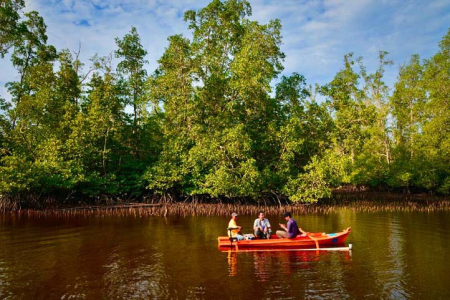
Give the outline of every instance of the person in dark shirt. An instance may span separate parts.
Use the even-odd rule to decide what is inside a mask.
[[[283,216],[287,222],[285,226],[284,224],[279,224],[280,226],[283,230],[280,230],[276,231],[276,235],[280,238],[293,238],[297,237],[297,235],[301,234],[305,237],[307,233],[300,228],[298,227],[297,223],[293,218],[292,220],[292,216],[290,212],[287,212],[283,214]]]

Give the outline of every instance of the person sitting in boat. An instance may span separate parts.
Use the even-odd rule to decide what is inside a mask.
[[[237,213],[233,212],[231,215],[232,218],[231,219],[229,222],[228,227],[228,236],[234,238],[235,238],[239,241],[244,239],[243,235],[240,234],[240,230],[243,228],[240,226],[238,226],[236,222],[238,215]]]
[[[292,218],[292,216],[290,212],[284,212],[283,216],[287,222],[286,226],[283,224],[279,224],[280,226],[283,230],[280,230],[276,231],[276,235],[280,238],[294,238],[298,236],[296,235],[302,234],[302,236],[306,236],[307,233],[300,229],[299,228],[296,221]]]
[[[261,210],[258,215],[258,217],[254,222],[253,228],[254,230],[254,235],[257,237],[261,239],[269,239],[272,231],[271,230],[271,226],[269,220],[265,218],[265,213]]]

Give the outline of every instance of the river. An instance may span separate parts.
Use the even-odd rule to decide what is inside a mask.
[[[217,236],[226,234],[228,218],[199,216],[182,218],[168,217],[79,216],[70,218],[41,216],[0,215],[0,299],[295,299],[450,299],[450,211],[420,212],[357,212],[344,208],[328,214],[293,215],[303,229],[313,232],[338,232],[351,225],[352,231],[347,240],[354,247],[351,251],[221,252],[217,246]],[[238,223],[244,227],[244,232],[250,232],[255,216],[239,216]],[[267,215],[273,226],[285,220],[279,216]]]

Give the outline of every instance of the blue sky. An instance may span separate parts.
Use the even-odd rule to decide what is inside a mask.
[[[354,52],[355,56],[362,56],[369,72],[373,72],[376,68],[378,51],[383,50],[390,52],[388,58],[394,60],[394,65],[389,67],[386,72],[386,80],[392,87],[396,79],[400,65],[406,62],[412,54],[418,54],[423,58],[429,58],[438,51],[438,43],[450,28],[450,0],[310,0],[249,0],[253,13],[251,19],[263,23],[276,18],[281,19],[283,40],[282,51],[286,54],[284,75],[297,72],[305,76],[309,84],[324,84],[330,81],[341,68],[344,54]],[[26,11],[37,10],[44,18],[48,28],[49,43],[60,49],[67,48],[75,52],[81,43],[81,59],[85,64],[89,64],[89,58],[97,53],[101,56],[107,55],[116,49],[114,37],[123,37],[134,25],[138,29],[143,45],[148,52],[147,60],[149,73],[153,72],[167,44],[167,37],[174,34],[191,35],[182,17],[185,11],[191,9],[197,10],[207,5],[209,1],[203,0],[26,0]],[[10,99],[3,84],[18,79],[9,59],[0,59],[0,97]]]

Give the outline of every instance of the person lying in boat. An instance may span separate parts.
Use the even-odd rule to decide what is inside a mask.
[[[303,231],[302,229],[298,227],[297,223],[293,218],[292,220],[292,216],[290,212],[284,212],[283,216],[287,222],[286,226],[283,224],[279,224],[280,226],[283,230],[280,230],[276,231],[276,235],[280,238],[293,238],[297,237],[297,235],[301,234],[302,236],[306,236],[308,232]]]
[[[237,225],[237,222],[236,222],[238,215],[237,213],[233,212],[231,215],[232,218],[231,219],[229,222],[228,227],[228,236],[234,238],[235,238],[239,241],[244,239],[244,236],[240,234],[240,229],[241,231],[242,227]]]
[[[269,239],[272,231],[271,230],[271,226],[269,220],[265,218],[265,213],[261,210],[258,215],[258,217],[254,222],[253,228],[254,230],[254,235],[257,237],[261,239]]]

